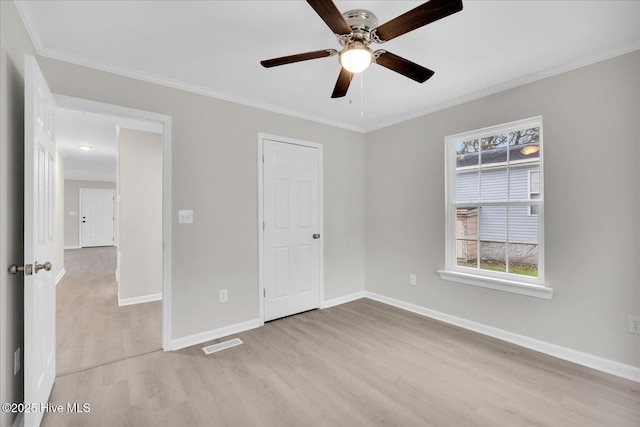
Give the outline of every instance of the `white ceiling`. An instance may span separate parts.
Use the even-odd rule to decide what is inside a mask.
[[[64,156],[65,179],[75,179],[109,181],[116,181],[116,133],[117,119],[113,117],[58,108],[56,114],[56,140],[57,148]],[[91,151],[83,151],[77,147],[82,144],[92,146]]]
[[[57,148],[64,158],[64,179],[72,179],[116,182],[117,173],[117,128],[126,128],[158,133],[161,132],[161,126],[155,123],[67,109],[58,107],[56,113],[56,142]],[[78,148],[79,145],[88,145],[93,148],[89,151],[85,151]]]
[[[359,131],[368,131],[525,83],[635,50],[640,48],[640,1],[601,1],[492,1],[464,0],[464,10],[386,43],[383,48],[435,71],[436,75],[422,85],[375,64],[353,81],[348,95],[341,99],[330,99],[339,71],[337,56],[266,69],[258,63],[263,59],[339,46],[333,34],[305,1],[28,1],[16,3],[39,54],[242,103]],[[422,1],[363,1],[335,1],[341,11],[363,8],[373,11],[381,24],[419,5]]]

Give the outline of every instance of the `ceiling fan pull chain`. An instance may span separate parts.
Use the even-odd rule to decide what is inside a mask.
[[[361,95],[361,107],[360,116],[363,117],[364,115],[364,87],[363,85],[364,73],[360,73],[360,77]]]

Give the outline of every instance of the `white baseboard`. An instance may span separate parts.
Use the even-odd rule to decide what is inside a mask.
[[[640,368],[590,354],[542,341],[465,319],[443,313],[416,305],[370,292],[364,291],[365,297],[383,303],[431,318],[505,341],[552,356],[636,382],[640,382]]]
[[[118,306],[126,306],[130,305],[143,303],[155,301],[162,300],[162,293],[158,293],[156,294],[152,294],[129,298],[120,298],[118,293]]]
[[[73,245],[71,246],[64,246],[64,250],[73,249],[81,249],[82,247],[78,245]]]
[[[171,350],[177,350],[195,345],[201,344],[205,342],[257,328],[265,324],[258,319],[254,319],[249,321],[217,329],[195,334],[188,336],[172,340],[171,343]]]
[[[55,286],[57,286],[60,281],[66,273],[66,269],[63,268],[58,274],[55,279]]]
[[[177,350],[199,344],[209,341],[263,326],[264,323],[257,319],[221,328],[200,333],[172,340],[171,343],[171,350]],[[365,291],[355,293],[326,301],[321,306],[321,308],[327,308],[357,300],[365,297]]]
[[[355,293],[336,298],[329,300],[327,300],[322,303],[320,308],[323,309],[343,304],[360,299],[365,298],[365,291],[361,291]]]

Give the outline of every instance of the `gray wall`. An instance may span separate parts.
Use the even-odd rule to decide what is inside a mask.
[[[12,2],[0,1],[0,249],[0,402],[21,402],[23,397],[23,369],[13,376],[13,354],[15,349],[19,347],[23,350],[23,276],[19,275],[12,276],[8,272],[8,267],[13,263],[23,263],[23,241],[24,227],[23,223],[24,149],[24,53],[34,53],[33,47]],[[0,426],[10,426],[16,415],[0,412]]]
[[[640,313],[639,272],[640,248],[639,149],[640,53],[636,52],[437,112],[366,135],[366,290],[544,341],[640,367],[640,337],[627,333],[627,315]],[[445,136],[538,115],[544,116],[544,136],[546,280],[556,291],[551,301],[444,281],[434,272],[445,267],[444,140]],[[407,284],[409,273],[418,274],[418,287]]]
[[[64,247],[70,248],[79,247],[80,244],[79,239],[80,204],[80,188],[107,189],[116,189],[116,182],[91,181],[75,180],[66,179],[64,182]],[[70,211],[75,211],[77,215],[70,215]]]
[[[364,290],[364,135],[354,132],[169,88],[46,58],[37,59],[53,92],[155,112],[172,116],[172,192],[173,196],[172,333],[175,339],[244,322],[258,318],[258,249],[257,136],[261,132],[324,144],[325,250],[325,299],[331,299]],[[177,209],[194,209],[195,223],[187,227],[177,224]],[[219,289],[229,289],[229,302],[219,304]]]
[[[130,129],[121,129],[118,142],[119,162],[119,238],[119,299],[123,299],[147,296],[162,293],[162,135]]]

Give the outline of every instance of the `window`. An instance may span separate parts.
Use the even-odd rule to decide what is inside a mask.
[[[537,117],[451,136],[445,138],[446,168],[446,269],[439,272],[443,279],[550,299],[554,290],[544,285],[543,218],[542,117]]]

